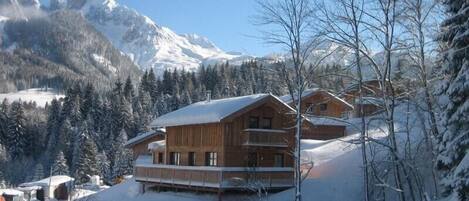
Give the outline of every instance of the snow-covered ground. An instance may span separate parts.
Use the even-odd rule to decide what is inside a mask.
[[[340,201],[359,201],[363,200],[362,178],[362,163],[360,146],[355,143],[360,133],[354,127],[361,119],[349,119],[350,124],[347,129],[350,134],[343,138],[325,141],[315,140],[302,140],[302,159],[304,162],[311,161],[314,163],[314,167],[303,184],[303,200]],[[139,184],[131,179],[121,184],[117,185],[93,195],[92,196],[94,200],[103,201],[109,200],[118,201],[130,200],[137,201],[159,201],[172,200],[185,201],[218,200],[215,194],[199,194],[184,192],[163,192],[159,193],[152,191],[148,191],[143,194],[139,193]],[[396,109],[396,130],[399,134],[398,139],[402,145],[407,136],[403,130],[405,128],[406,112],[406,106],[403,104]],[[261,200],[278,201],[291,200],[294,192],[292,188],[278,193],[272,193]],[[412,125],[411,136],[412,140],[421,140],[419,123],[417,118],[418,114],[412,112],[409,121]],[[385,134],[381,123],[371,124],[368,130],[368,135],[380,140],[384,140]],[[249,196],[233,195],[228,194],[222,199],[227,200],[260,200],[257,196],[253,195]],[[380,118],[377,116],[373,117],[373,119]]]
[[[2,101],[6,98],[11,104],[11,102],[21,100],[22,102],[26,102],[35,101],[38,106],[43,107],[45,106],[48,101],[49,103],[54,99],[59,99],[64,97],[64,95],[58,93],[54,90],[49,88],[50,89],[46,90],[42,88],[30,88],[32,89],[22,90],[17,92],[5,93],[0,93],[0,101]]]

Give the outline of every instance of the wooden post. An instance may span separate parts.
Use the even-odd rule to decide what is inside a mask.
[[[163,169],[159,169],[159,174],[160,172],[159,177],[159,183],[161,186],[162,178],[162,173]]]
[[[192,178],[192,172],[194,171],[190,170],[189,173],[190,171],[189,184],[189,188],[191,188]]]
[[[175,189],[174,185],[175,186],[174,184],[175,170],[173,167],[172,171],[173,169],[172,176],[171,182],[172,180],[171,184],[173,188],[173,191]]]
[[[222,189],[219,188],[218,191],[217,195],[218,197],[218,201],[222,201],[222,196],[223,192]]]
[[[222,186],[223,180],[223,171],[221,171],[223,170],[219,171],[218,178],[219,176],[218,183],[219,181],[218,196],[218,200],[221,201],[222,201],[222,197],[223,189],[222,191],[223,184]]]
[[[204,170],[204,174],[202,186],[205,187],[205,184],[207,172],[205,171]]]
[[[218,177],[219,175],[219,188],[222,188],[223,186],[223,171],[220,171]]]
[[[271,189],[272,187],[272,173],[269,173],[269,185]]]

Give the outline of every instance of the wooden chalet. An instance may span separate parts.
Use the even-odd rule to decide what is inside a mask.
[[[269,94],[257,94],[246,96],[214,100],[208,100],[195,103],[159,117],[152,122],[153,127],[165,127],[166,133],[163,140],[157,140],[148,144],[142,141],[131,146],[135,149],[146,144],[149,156],[140,152],[134,166],[134,176],[137,181],[148,186],[180,188],[194,190],[223,192],[229,190],[243,190],[256,188],[275,189],[282,189],[292,187],[294,176],[294,162],[290,153],[294,147],[294,110],[278,98]]]
[[[156,141],[160,141],[165,139],[165,134],[164,130],[150,130],[150,131],[143,133],[138,134],[137,136],[127,141],[125,145],[126,148],[131,149],[132,149],[133,153],[133,158],[135,159],[140,155],[150,154],[149,153],[148,148],[149,144]]]
[[[325,140],[337,138],[345,136],[345,131],[346,125],[339,118],[347,117],[354,107],[346,101],[327,91],[318,88],[306,89],[302,95],[302,100],[301,111],[305,119],[302,132],[302,139],[308,139]],[[291,95],[285,95],[279,98],[293,107],[297,104],[292,99]]]
[[[363,96],[363,101],[360,105],[358,98],[359,98],[359,88],[357,84],[350,85],[345,89],[344,98],[350,104],[354,105],[355,110],[351,113],[351,117],[360,117],[360,111],[363,107],[363,115],[366,116],[373,115],[379,110],[382,103],[382,97],[384,91],[380,85],[380,80],[372,79],[363,82],[362,90]]]

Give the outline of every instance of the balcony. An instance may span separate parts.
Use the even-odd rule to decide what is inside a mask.
[[[243,145],[246,146],[259,146],[280,147],[288,147],[288,134],[285,130],[269,129],[247,129],[243,130]]]
[[[172,186],[190,188],[225,189],[237,189],[256,188],[260,187],[265,188],[288,188],[293,186],[293,168],[277,167],[250,168],[244,167],[219,167],[197,166],[181,166],[157,164],[152,164],[151,159],[147,159],[146,156],[140,156],[135,165],[134,172],[134,176],[137,181],[157,184],[161,186]]]

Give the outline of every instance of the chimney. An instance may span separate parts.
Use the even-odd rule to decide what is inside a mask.
[[[208,102],[212,101],[211,100],[211,90],[207,90],[206,97],[207,95],[206,100]]]

